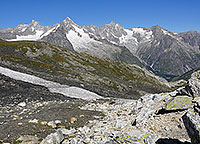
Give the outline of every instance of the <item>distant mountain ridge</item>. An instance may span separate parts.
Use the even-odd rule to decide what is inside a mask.
[[[57,24],[52,27],[50,26],[41,26],[37,21],[33,21],[28,25],[24,25],[20,24],[15,28],[4,29],[0,29],[0,39],[9,41],[28,40],[45,41],[55,45],[67,48],[76,51],[80,53],[84,53],[104,59],[115,60],[119,60],[127,63],[141,65],[139,66],[146,65],[150,67],[154,70],[159,73],[164,77],[181,75],[188,71],[200,66],[200,33],[195,31],[191,31],[183,33],[179,33],[171,32],[157,25],[150,28],[141,28],[141,27],[126,29],[121,25],[112,21],[110,24],[106,24],[103,26],[96,26],[92,24],[88,26],[84,25],[80,26],[73,22],[70,18],[66,18],[63,22]]]

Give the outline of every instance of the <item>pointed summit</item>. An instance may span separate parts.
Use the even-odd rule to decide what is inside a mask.
[[[165,29],[163,28],[162,27],[158,25],[155,25],[150,28],[154,28]]]
[[[40,23],[35,20],[31,20],[33,21],[28,25],[34,25],[34,26],[39,24]]]
[[[110,25],[115,25],[116,23],[112,20],[110,23]]]
[[[73,23],[75,23],[70,19],[72,18],[66,17],[64,21],[64,22]]]

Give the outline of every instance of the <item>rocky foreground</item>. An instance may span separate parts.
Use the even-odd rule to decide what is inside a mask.
[[[1,105],[1,115],[0,119],[1,123],[0,127],[2,131],[0,135],[0,139],[2,139],[2,143],[8,142],[28,144],[91,144],[121,144],[125,143],[144,144],[151,144],[155,143],[160,144],[185,144],[189,143],[196,144],[200,143],[200,137],[199,133],[200,129],[200,71],[193,73],[186,86],[169,93],[151,94],[147,94],[139,99],[135,100],[121,99],[117,98],[101,99],[92,101],[88,101],[73,99],[55,99],[53,98],[47,101],[38,101],[30,102],[19,101],[14,105]],[[10,84],[11,87],[17,84],[15,82]]]

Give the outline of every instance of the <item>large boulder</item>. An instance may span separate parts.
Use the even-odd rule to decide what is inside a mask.
[[[58,130],[57,132],[49,134],[45,139],[44,138],[40,144],[60,144],[64,139],[64,138],[63,134],[61,130]]]
[[[191,77],[188,81],[186,86],[184,88],[180,88],[177,90],[177,94],[180,95],[186,95],[190,96],[194,98],[195,97],[199,97],[200,95],[200,71],[196,71],[198,72],[194,72],[191,76]]]
[[[188,134],[191,139],[192,144],[199,144],[200,142],[200,112],[199,114],[200,106],[200,100],[196,100],[198,101],[195,101],[195,104],[193,109],[188,110],[188,112],[183,115],[182,119],[183,119],[185,127],[186,127]]]
[[[191,89],[193,97],[199,97],[200,95],[200,71],[198,71],[192,74],[190,80],[189,78],[188,84]]]
[[[169,111],[172,110],[184,110],[190,108],[190,107],[192,103],[192,98],[187,96],[179,96],[175,97],[172,97],[167,103],[166,101],[166,105],[165,110]]]
[[[135,112],[136,116],[136,117],[132,123],[133,127],[135,125],[142,125],[146,123],[147,121],[161,110],[165,109],[166,102],[167,102],[171,99],[176,95],[176,92],[172,92],[170,93],[152,94],[148,94],[144,96],[137,100],[136,105],[133,111]]]

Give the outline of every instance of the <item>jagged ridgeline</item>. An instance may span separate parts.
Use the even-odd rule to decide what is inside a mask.
[[[82,87],[86,89],[94,92],[103,96],[107,96],[127,98],[131,98],[135,99],[146,93],[156,93],[170,91],[178,87],[177,86],[170,84],[165,80],[153,75],[145,69],[135,65],[126,64],[122,62],[115,61],[111,62],[111,61],[91,56],[87,54],[79,53],[73,51],[66,48],[58,47],[50,44],[46,42],[30,41],[10,42],[4,41],[0,41],[0,65],[8,68],[26,73],[35,75],[45,79],[54,81],[72,86]]]
[[[81,53],[86,53],[92,56],[100,58],[106,58],[110,60],[119,60],[129,64],[146,65],[154,71],[154,73],[166,79],[170,80],[173,78],[181,75],[200,66],[200,33],[196,31],[192,31],[181,33],[172,32],[168,30],[157,25],[149,28],[135,27],[128,29],[125,28],[121,25],[112,21],[110,24],[106,24],[102,26],[97,26],[93,24],[87,26],[85,25],[80,26],[67,17],[65,20],[60,23],[58,23],[51,27],[50,25],[44,26],[40,25],[37,21],[33,20],[30,24],[19,24],[16,28],[0,29],[0,39],[11,41],[31,40],[36,41],[44,41],[52,44],[58,46],[64,47],[75,51]]]

